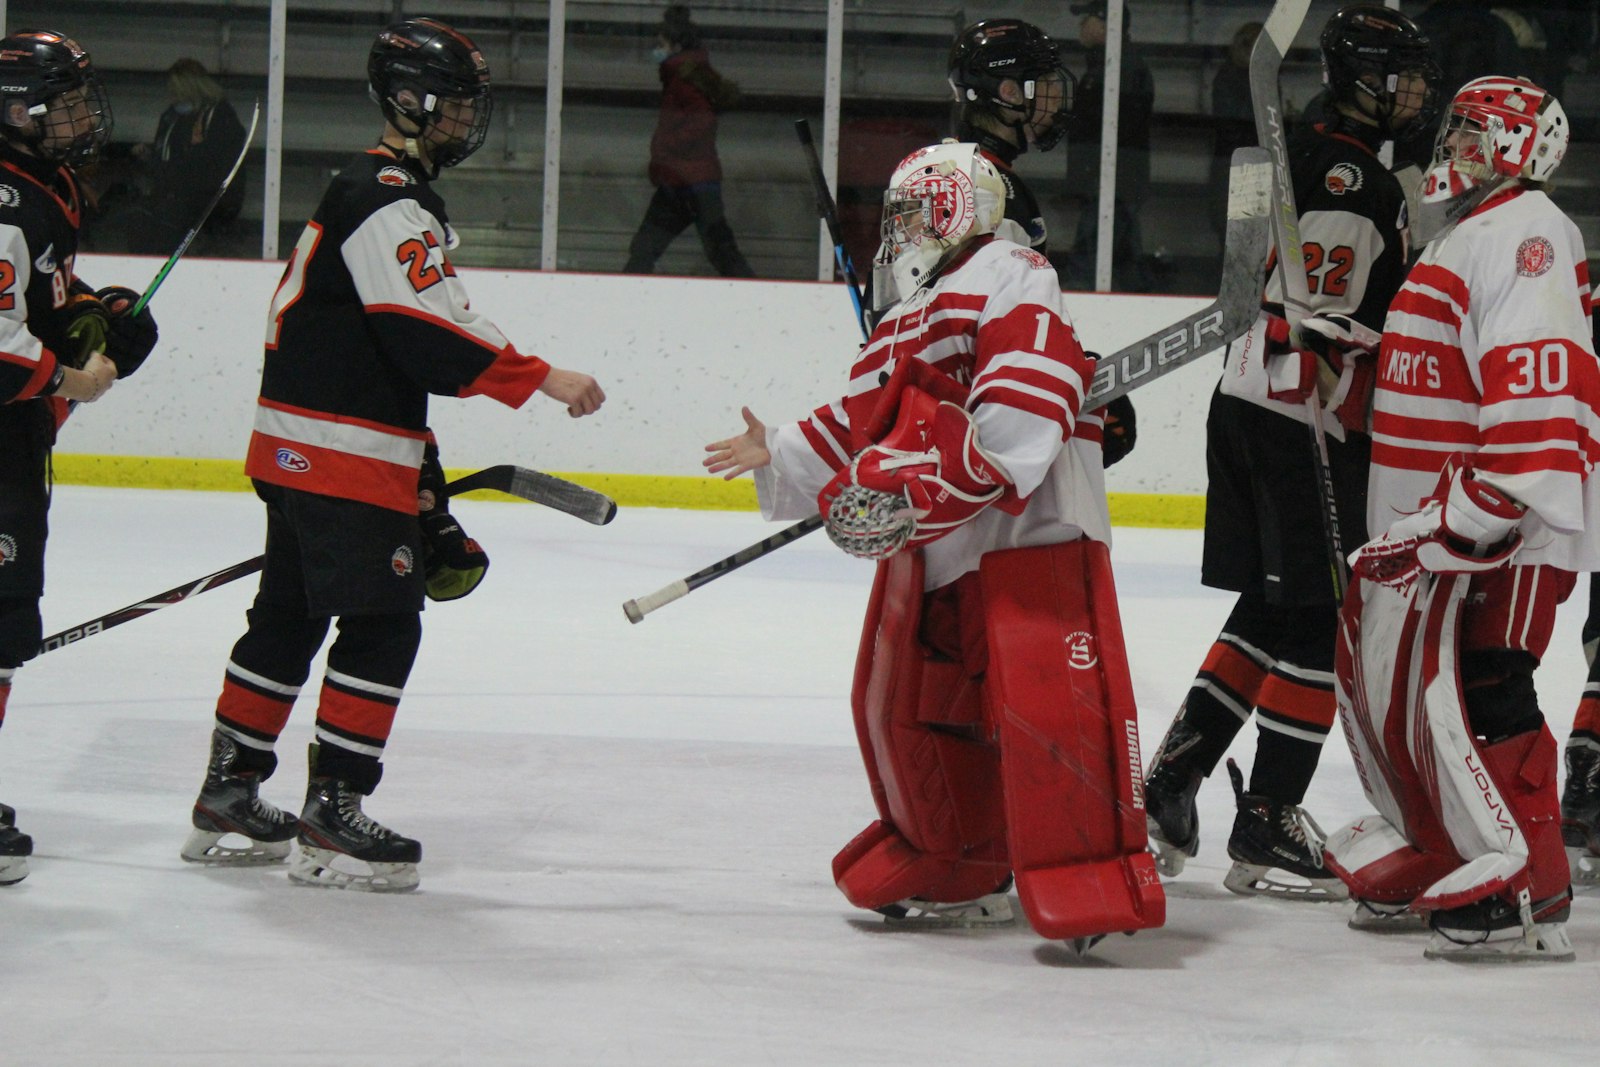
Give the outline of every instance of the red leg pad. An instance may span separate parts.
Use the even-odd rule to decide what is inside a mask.
[[[999,733],[1009,849],[1021,902],[1036,931],[1049,938],[1071,938],[1161,926],[1165,918],[1165,898],[1147,850],[1137,719],[1107,546],[1084,539],[1071,543],[989,553],[980,567],[990,650],[986,692]]]
[[[1570,872],[1560,832],[1560,806],[1556,781],[1559,758],[1557,743],[1547,727],[1541,726],[1539,730],[1526,732],[1491,745],[1479,745],[1485,769],[1493,779],[1527,840],[1529,852],[1528,869],[1530,895],[1536,902],[1565,892],[1570,884]]]
[[[932,655],[919,638],[923,607],[921,554],[909,551],[881,564],[869,606],[852,695],[858,740],[880,819],[834,859],[835,881],[851,902],[870,909],[911,895],[937,901],[967,900],[991,891],[1006,877],[1004,809],[999,799],[999,755],[983,728],[981,694],[968,664]]]

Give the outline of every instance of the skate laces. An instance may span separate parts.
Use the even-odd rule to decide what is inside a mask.
[[[1325,836],[1316,822],[1304,809],[1296,805],[1284,805],[1279,815],[1281,828],[1297,843],[1304,846],[1312,865],[1319,869],[1323,868],[1323,849],[1325,842]]]
[[[338,809],[341,815],[358,831],[374,837],[385,838],[395,836],[393,832],[366,815],[361,809],[359,795],[340,791]]]

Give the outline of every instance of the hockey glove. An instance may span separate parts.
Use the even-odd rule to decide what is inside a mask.
[[[109,316],[103,302],[92,292],[75,288],[69,292],[64,311],[67,322],[65,332],[70,341],[66,352],[57,354],[61,360],[76,369],[82,369],[92,352],[106,352]]]
[[[1365,579],[1404,590],[1424,571],[1441,574],[1476,573],[1508,565],[1523,543],[1516,531],[1526,509],[1507,495],[1472,476],[1471,469],[1452,458],[1443,471],[1435,493],[1418,512],[1400,518],[1382,535],[1354,553],[1353,570]]]
[[[1374,356],[1382,337],[1345,314],[1322,314],[1311,316],[1301,322],[1302,349],[1291,348],[1288,321],[1269,313],[1266,363],[1269,399],[1292,404],[1302,404],[1314,394],[1338,417],[1345,429],[1366,432],[1374,378]]]
[[[921,547],[952,532],[1002,497],[1010,481],[1002,469],[979,445],[971,415],[956,404],[938,401],[912,386],[902,393],[895,428],[880,442],[865,449],[819,493],[819,507],[831,540],[847,553],[868,559],[886,559],[906,547]]]
[[[448,601],[466,596],[480,584],[489,564],[487,555],[477,541],[467,535],[447,508],[446,480],[436,444],[430,440],[426,445],[418,482],[418,509],[423,538],[425,587],[427,596],[434,601]]]
[[[1104,424],[1103,453],[1103,464],[1107,469],[1119,462],[1134,450],[1136,439],[1136,413],[1130,398],[1123,395],[1107,403],[1101,411]]]
[[[109,316],[106,334],[106,354],[117,367],[119,378],[127,378],[137,371],[153,349],[158,339],[158,328],[148,306],[133,316],[132,311],[141,295],[128,287],[112,286],[99,290],[96,295],[102,301]]]

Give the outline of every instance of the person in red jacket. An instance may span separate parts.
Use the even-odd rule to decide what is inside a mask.
[[[739,248],[724,213],[721,191],[722,168],[716,149],[717,113],[737,100],[738,88],[713,70],[687,6],[674,4],[665,9],[654,54],[659,60],[663,92],[659,118],[652,140],[648,175],[656,190],[638,231],[632,239],[625,273],[650,273],[671,242],[693,223],[711,263],[722,276],[751,277],[753,272]]]

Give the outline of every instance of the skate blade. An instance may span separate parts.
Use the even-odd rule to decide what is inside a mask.
[[[1428,929],[1422,914],[1408,910],[1389,912],[1379,912],[1358,903],[1347,923],[1349,929],[1366,933],[1382,935],[1425,933]]]
[[[16,884],[26,878],[30,871],[27,857],[0,857],[0,886],[8,886]]]
[[[339,852],[306,845],[302,842],[291,864],[288,874],[290,880],[298,885],[371,892],[406,892],[416,889],[420,881],[417,865],[412,863],[369,863]]]
[[[185,862],[217,866],[256,866],[280,863],[289,856],[292,841],[258,842],[241,834],[195,829],[179,853]],[[223,844],[225,838],[248,842],[244,846]]]
[[[1571,881],[1575,884],[1587,886],[1600,885],[1600,856],[1591,852],[1585,847],[1574,847],[1568,846],[1566,850],[1569,863]]]
[[[1091,949],[1105,938],[1106,934],[1100,934],[1087,937],[1082,937],[1070,939],[1066,943],[1068,950],[1075,959],[1080,960],[1086,959]]]
[[[1295,902],[1314,903],[1342,902],[1349,899],[1349,890],[1335,875],[1324,879],[1303,878],[1272,867],[1235,861],[1223,879],[1225,888],[1241,896],[1258,896]]]
[[[1015,922],[1014,913],[1007,896],[994,895],[977,901],[953,905],[943,905],[920,902],[902,901],[881,910],[886,926],[896,929],[982,929],[1011,927]]]
[[[1149,841],[1149,851],[1155,856],[1155,865],[1159,874],[1167,878],[1177,877],[1183,870],[1187,860],[1198,853],[1198,838],[1186,849],[1172,845],[1160,836],[1160,828],[1154,819],[1147,818],[1147,834]]]
[[[1424,958],[1462,963],[1515,963],[1570,962],[1575,960],[1575,952],[1563,923],[1534,924],[1531,932],[1516,928],[1495,932],[1490,940],[1461,944],[1436,931],[1425,948]],[[1464,940],[1482,933],[1474,931],[1458,931],[1456,935]]]

